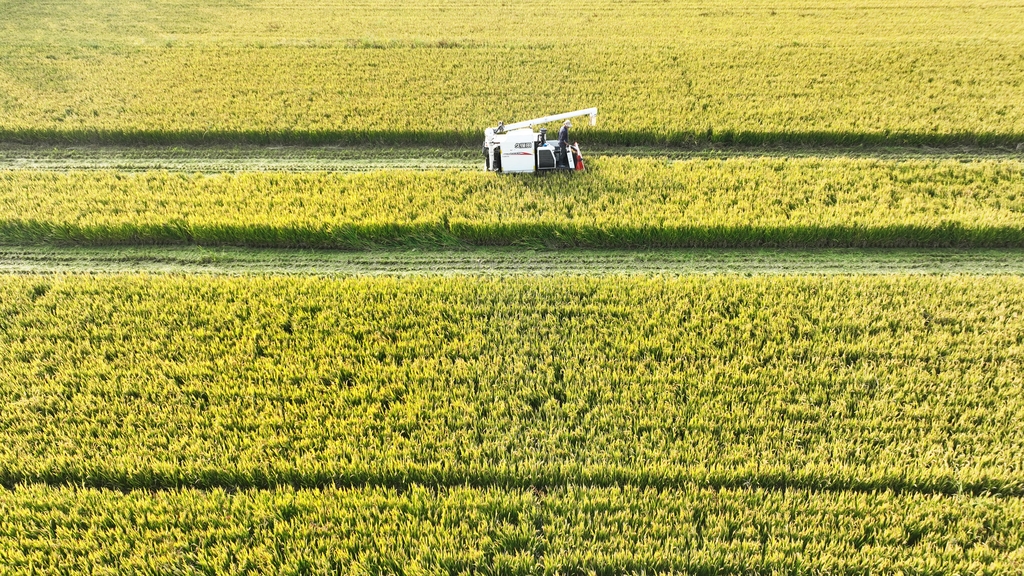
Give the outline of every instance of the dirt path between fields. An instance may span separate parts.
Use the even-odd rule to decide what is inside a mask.
[[[970,274],[975,275],[1024,274],[1024,250],[987,250],[965,251],[943,250],[660,250],[632,251],[584,250],[541,251],[491,248],[444,251],[370,251],[366,252],[188,247],[127,247],[103,248],[18,247],[0,247],[0,273],[157,273],[355,275],[494,275],[733,274],[756,275],[775,274]]]

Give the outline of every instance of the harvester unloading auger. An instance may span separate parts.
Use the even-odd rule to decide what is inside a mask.
[[[583,161],[578,144],[569,145],[567,150],[563,150],[557,141],[553,143],[547,140],[547,128],[541,128],[539,132],[533,132],[533,126],[580,116],[590,116],[590,126],[595,126],[598,112],[597,107],[547,116],[506,125],[501,123],[496,127],[486,129],[483,148],[487,170],[508,173],[539,173],[561,170],[584,170]]]

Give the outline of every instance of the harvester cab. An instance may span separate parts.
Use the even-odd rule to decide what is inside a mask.
[[[547,136],[547,129],[542,128],[536,133],[532,127],[542,124],[582,116],[590,116],[590,126],[596,126],[597,108],[585,109],[528,120],[507,125],[500,123],[496,127],[486,129],[483,148],[486,170],[507,173],[542,173],[561,170],[568,171],[585,169],[578,144],[570,144],[564,151],[557,141],[549,142]]]

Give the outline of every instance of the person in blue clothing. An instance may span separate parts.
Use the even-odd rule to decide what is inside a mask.
[[[558,133],[558,143],[561,150],[561,158],[563,166],[570,166],[568,153],[569,147],[568,140],[569,142],[569,129],[572,125],[570,120],[565,120]]]

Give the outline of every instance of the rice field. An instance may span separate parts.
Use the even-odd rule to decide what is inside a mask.
[[[1020,272],[1024,239],[1024,18],[1014,0],[872,2],[864,0],[597,1],[558,7],[539,2],[203,1],[0,0],[0,574],[561,574],[1024,575],[1024,280]],[[584,173],[518,177],[480,171],[483,130],[498,123],[598,106],[598,125],[572,128],[588,162]]]
[[[130,566],[158,551],[174,562],[199,559],[216,573],[237,570],[229,552],[280,570],[295,563],[384,572],[421,562],[427,571],[562,571],[802,569],[801,549],[809,569],[840,571],[870,565],[900,569],[1012,573],[1020,549],[1021,448],[1021,289],[1019,277],[617,278],[404,279],[226,278],[195,276],[25,276],[6,278],[0,294],[3,334],[0,473],[8,509],[0,548],[12,561]],[[80,529],[91,535],[83,542],[65,540]],[[280,553],[264,556],[274,541]]]

